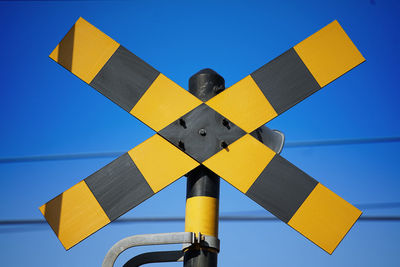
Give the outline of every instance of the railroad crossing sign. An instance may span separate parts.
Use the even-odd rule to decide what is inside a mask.
[[[40,207],[42,213],[65,248],[70,248],[192,170],[199,166],[204,166],[216,174],[327,252],[331,254],[361,214],[359,210],[286,160],[256,137],[257,129],[364,61],[363,57],[336,20],[224,91],[218,87],[213,88],[218,94],[210,99],[199,99],[182,88],[86,21],[80,17],[51,54],[51,58],[105,96],[154,130],[156,134],[96,172]]]

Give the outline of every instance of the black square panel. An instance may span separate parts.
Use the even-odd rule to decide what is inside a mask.
[[[138,57],[122,46],[119,47],[102,68],[91,82],[90,85],[95,89],[128,112],[130,112],[132,109],[158,76],[160,73]]]
[[[302,171],[285,159],[279,155],[275,155],[271,161],[252,185],[246,193],[246,195],[273,214],[286,223],[288,223],[298,209],[313,190],[318,183],[317,181]]]
[[[127,152],[121,156],[85,179],[84,180],[103,209],[111,221],[116,219],[154,194],[153,190],[151,188]]]
[[[247,133],[205,104],[201,104],[201,105],[174,122],[159,132],[159,134],[193,158],[201,163],[216,153],[225,148]]]
[[[306,98],[321,88],[301,59],[293,48],[292,48],[287,51],[251,74],[251,76],[271,104],[278,115],[282,113]]]

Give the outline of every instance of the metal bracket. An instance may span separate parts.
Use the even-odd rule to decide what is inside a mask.
[[[171,262],[182,262],[184,257],[184,253],[181,249],[176,251],[163,251],[151,252],[140,254],[134,257],[124,264],[123,267],[137,267],[146,264],[150,263]]]
[[[215,249],[218,253],[220,249],[220,243],[219,239],[213,236],[204,235],[200,233],[198,233],[197,237],[195,234],[195,239],[193,243],[189,244],[183,244],[183,246],[182,250],[184,250],[193,245],[198,244],[202,247],[206,247]]]
[[[129,248],[138,246],[170,244],[183,244],[183,250],[195,244],[199,244],[203,247],[209,247],[219,251],[219,239],[212,236],[202,235],[200,232],[196,237],[196,234],[191,232],[178,232],[174,233],[147,234],[131,236],[121,240],[114,244],[108,252],[103,260],[102,267],[113,267],[118,256],[124,251]],[[155,262],[176,262],[184,260],[182,251],[166,251],[164,252],[153,252],[141,254],[133,258],[126,263],[123,267],[128,267],[139,266],[143,264]]]
[[[277,130],[272,130],[267,127],[264,125],[257,129],[252,132],[251,135],[278,154],[280,154],[283,148],[285,140],[285,137],[283,133]]]

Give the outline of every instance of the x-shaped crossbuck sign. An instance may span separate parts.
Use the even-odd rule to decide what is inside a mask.
[[[51,54],[51,58],[105,96],[157,132],[156,134],[39,208],[63,245],[68,249],[147,199],[201,164],[207,167],[250,198],[329,253],[333,251],[361,214],[359,210],[283,158],[255,137],[255,130],[364,61],[363,57],[336,20],[331,23],[229,88],[204,102],[195,97],[80,17]]]

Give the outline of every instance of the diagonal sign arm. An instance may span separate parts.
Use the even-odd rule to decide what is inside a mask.
[[[243,193],[323,249],[331,254],[362,213],[359,210],[334,193],[263,144],[248,134],[229,146],[226,150],[222,150],[202,163],[207,167]]]
[[[202,103],[202,102],[131,52],[82,18],[79,18],[75,24],[61,41],[50,55],[51,58],[102,94],[157,132],[160,130]]]
[[[225,149],[220,151],[202,163],[246,195],[326,251],[331,254],[362,213],[359,210],[338,196],[250,135],[246,134]],[[336,20],[316,33],[275,59],[265,65],[223,92],[205,103],[253,136],[256,129],[290,108],[364,61],[363,57]]]
[[[142,202],[199,165],[200,164],[157,134],[136,147],[42,206],[41,211],[63,245],[67,250]],[[95,89],[154,130],[158,131],[201,104],[202,102],[187,91],[182,88],[82,18],[79,19],[49,56],[51,58]]]
[[[336,20],[295,46],[224,91],[207,102],[209,106],[249,133],[281,114],[356,66],[365,61],[361,54]]]
[[[147,199],[155,194],[199,165],[198,163],[160,136],[156,134],[85,179],[40,207],[40,210],[66,250],[70,248]]]

